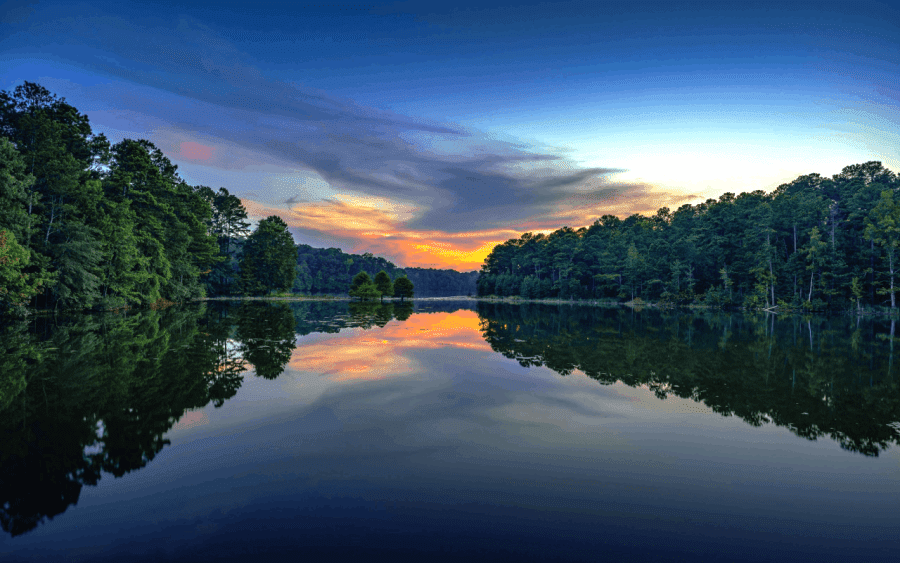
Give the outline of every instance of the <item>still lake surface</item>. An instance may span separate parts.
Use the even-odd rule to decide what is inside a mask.
[[[742,561],[892,561],[900,551],[900,377],[894,356],[894,328],[888,320],[684,312],[538,305],[419,301],[414,306],[335,303],[212,303],[153,311],[35,320],[0,333],[0,558],[5,561],[247,561],[344,560],[355,555],[377,560]]]

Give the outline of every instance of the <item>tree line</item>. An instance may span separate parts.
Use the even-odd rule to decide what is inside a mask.
[[[127,139],[111,145],[103,134],[94,134],[87,116],[37,84],[26,82],[11,92],[0,91],[0,289],[0,306],[19,311],[27,305],[42,308],[112,309],[194,299],[230,283],[229,261],[237,255],[240,239],[248,234],[245,210],[238,199],[223,188],[216,193],[210,187],[189,185],[177,173],[177,168],[151,141]]]
[[[816,310],[885,306],[896,307],[897,278],[900,241],[900,181],[895,173],[875,161],[846,167],[830,179],[816,174],[805,175],[768,193],[761,190],[735,195],[730,192],[696,205],[683,205],[673,212],[664,206],[651,216],[635,214],[623,219],[605,214],[589,226],[576,229],[565,226],[547,235],[527,233],[496,246],[482,265],[477,294],[534,298],[645,300],[682,304]]]
[[[382,257],[375,256],[370,253],[358,254],[347,254],[337,248],[319,249],[301,243],[298,247],[297,270],[292,292],[313,295],[322,294],[345,295],[354,277],[361,272],[373,272],[384,271],[393,279],[406,275],[416,288],[417,294],[424,296],[447,296],[472,295],[476,293],[476,283],[478,272],[463,273],[449,269],[413,268],[401,268]]]

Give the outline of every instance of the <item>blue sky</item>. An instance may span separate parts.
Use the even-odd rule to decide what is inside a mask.
[[[113,139],[149,138],[171,158],[187,181],[236,192],[256,218],[276,213],[288,221],[298,242],[384,255],[400,265],[476,269],[492,244],[525,232],[587,225],[602,214],[648,213],[733,192],[772,188],[805,173],[834,174],[847,165],[873,160],[900,170],[900,11],[890,2],[557,2],[538,3],[428,2],[287,4],[268,2],[34,2],[13,0],[0,7],[0,89],[10,90],[25,80],[40,83],[88,115],[95,130]]]

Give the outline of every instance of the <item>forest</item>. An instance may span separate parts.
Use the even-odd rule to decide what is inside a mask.
[[[344,295],[356,273],[385,271],[394,279],[405,274],[415,286],[417,296],[492,295],[528,298],[589,299],[790,310],[895,309],[900,237],[899,176],[876,161],[848,166],[831,178],[809,173],[768,193],[761,190],[736,195],[731,193],[672,211],[664,206],[651,216],[602,216],[585,228],[563,227],[549,234],[526,233],[496,246],[478,272],[398,267],[384,258],[295,244],[286,224],[275,215],[261,220],[253,232],[241,200],[224,188],[190,185],[178,175],[177,168],[151,141],[126,139],[114,144],[92,130],[88,117],[38,84],[26,82],[12,92],[0,91],[0,294],[0,312],[20,314],[27,309],[109,309],[152,306],[213,296],[266,295],[275,292]]]
[[[30,309],[108,310],[127,307],[153,307],[211,296],[256,295],[285,292],[346,294],[352,276],[367,267],[372,272],[385,269],[395,277],[406,273],[421,295],[474,294],[476,271],[466,275],[450,270],[400,269],[382,258],[345,254],[337,249],[319,249],[295,244],[285,222],[275,215],[261,220],[253,232],[241,199],[224,189],[190,184],[178,175],[177,168],[151,141],[126,139],[112,145],[102,133],[93,132],[88,117],[38,84],[27,82],[11,91],[0,92],[0,315],[22,316]]]
[[[735,195],[730,192],[696,205],[684,205],[673,211],[663,206],[651,217],[635,214],[623,219],[608,214],[584,228],[563,227],[547,235],[527,233],[496,246],[482,265],[477,294],[530,298],[599,299],[654,302],[687,305],[734,306],[775,310],[860,310],[895,306],[900,237],[900,183],[896,174],[876,161],[848,166],[830,179],[815,173],[801,176],[769,193],[759,190]]]
[[[177,175],[177,167],[150,141],[126,139],[112,146],[103,134],[93,133],[88,118],[38,84],[26,82],[12,92],[0,91],[0,226],[0,304],[8,311],[26,308],[99,309],[157,305],[169,301],[185,301],[204,296],[222,283],[216,278],[236,255],[235,239],[248,235],[246,213],[237,198],[220,189],[218,193],[207,187],[190,185]]]
[[[478,272],[463,273],[448,269],[400,268],[384,258],[365,253],[361,255],[347,254],[336,248],[319,249],[302,244],[298,246],[297,271],[293,287],[294,293],[311,294],[345,294],[354,276],[363,271],[370,273],[385,271],[393,280],[404,275],[414,284],[417,296],[455,296],[475,294]]]

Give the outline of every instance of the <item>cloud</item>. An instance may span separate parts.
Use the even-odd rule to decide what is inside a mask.
[[[495,238],[500,231],[515,236],[517,226],[560,227],[559,220],[588,222],[614,208],[627,215],[623,201],[647,210],[651,189],[643,183],[612,183],[620,169],[609,167],[582,168],[569,161],[562,152],[537,148],[448,123],[437,123],[369,107],[313,88],[273,78],[262,71],[262,66],[217,32],[191,17],[117,18],[83,4],[76,12],[38,15],[3,46],[22,53],[38,47],[44,55],[115,79],[114,83],[80,87],[84,94],[103,101],[94,118],[114,118],[120,130],[142,130],[175,160],[192,162],[192,173],[229,171],[234,179],[251,170],[270,168],[279,172],[283,186],[225,186],[243,197],[249,212],[256,217],[279,214],[294,228],[353,243],[353,248],[381,249],[403,265],[434,263],[476,268],[487,244],[504,240]]]

